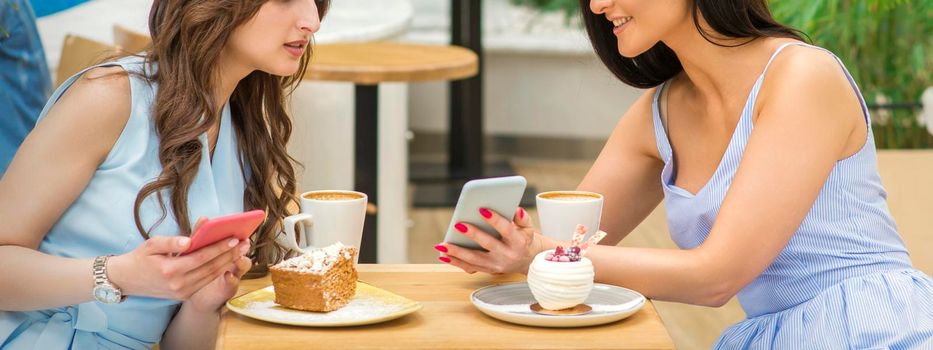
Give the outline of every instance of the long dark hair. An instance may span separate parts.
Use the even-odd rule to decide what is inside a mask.
[[[682,64],[674,52],[664,42],[659,42],[642,54],[631,58],[621,56],[618,51],[618,42],[612,31],[613,27],[611,22],[589,10],[589,0],[580,0],[582,17],[591,43],[597,55],[610,71],[623,82],[633,87],[644,88],[654,87],[671,78],[683,70]],[[693,0],[692,16],[695,27],[707,41],[720,46],[730,46],[716,42],[723,39],[773,37],[785,37],[804,41],[800,31],[778,23],[771,14],[766,0]],[[698,13],[704,18],[714,33],[710,33],[701,28]]]
[[[209,129],[220,116],[212,97],[217,75],[216,64],[219,55],[234,29],[254,16],[266,0],[155,0],[150,14],[149,25],[152,41],[145,59],[149,65],[158,67],[149,79],[159,85],[152,111],[153,122],[160,139],[159,158],[162,168],[160,175],[141,189],[135,199],[134,216],[137,228],[143,237],[148,238],[148,229],[142,225],[139,213],[141,205],[148,196],[155,195],[163,213],[162,220],[167,213],[162,192],[170,195],[171,211],[184,235],[190,235],[191,225],[188,212],[188,191],[198,171],[202,147],[198,137]],[[230,97],[231,116],[239,147],[241,169],[249,169],[250,175],[240,174],[245,180],[244,206],[245,210],[264,209],[268,216],[255,235],[252,257],[257,264],[269,264],[283,257],[284,250],[274,242],[290,203],[297,203],[294,161],[287,153],[286,146],[292,131],[292,124],[286,112],[286,99],[302,79],[311,55],[310,48],[301,59],[300,68],[294,75],[282,77],[255,70],[240,81]],[[319,15],[322,19],[330,0],[318,0]]]

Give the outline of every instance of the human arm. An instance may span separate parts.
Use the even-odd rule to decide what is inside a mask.
[[[792,47],[775,61],[769,73],[772,78],[764,82],[755,114],[754,129],[749,138],[743,157],[706,240],[696,248],[687,250],[671,250],[640,248],[598,247],[588,254],[597,268],[597,279],[603,281],[636,289],[653,298],[711,306],[722,305],[768,268],[785,247],[809,212],[829,175],[838,161],[858,152],[866,142],[866,122],[856,95],[835,59],[821,50],[799,47]]]
[[[0,290],[4,290],[0,303],[0,309],[15,311],[44,309],[92,301],[93,276],[92,258],[66,258],[43,253],[37,249],[47,233],[85,188],[113,146],[127,122],[130,109],[129,78],[120,67],[94,68],[78,80],[57,102],[26,139],[0,182],[0,220],[4,225],[0,230]],[[237,251],[231,247],[220,245],[180,258],[167,257],[169,253],[184,250],[189,242],[185,237],[154,237],[130,253],[113,257],[108,261],[108,277],[127,294],[184,299],[214,279],[213,275],[237,258]]]
[[[168,350],[177,349],[213,349],[216,343],[217,331],[221,316],[221,309],[225,302],[235,295],[241,278],[249,269],[252,261],[244,256],[237,260],[234,266],[193,295],[191,299],[184,302],[168,326],[161,342],[161,348]]]
[[[654,138],[652,107],[654,90],[647,90],[618,122],[603,149],[578,189],[604,194],[604,214],[601,221],[602,229],[612,233],[603,242],[618,242],[640,223],[657,205],[662,197],[659,172],[664,163],[660,160]],[[553,248],[556,244],[546,237],[534,232],[530,218],[522,217],[520,209],[510,220],[501,219],[496,214],[493,225],[503,237],[502,243],[483,233],[478,233],[474,226],[464,223],[468,229],[465,234],[479,243],[489,252],[474,251],[445,243],[439,244],[447,251],[446,256],[452,265],[460,267],[468,272],[482,271],[498,273],[516,272],[525,273],[531,257],[544,248]]]
[[[774,62],[770,74],[778,79],[766,80],[755,114],[755,128],[749,139],[743,157],[708,237],[699,247],[687,250],[677,250],[600,246],[592,248],[587,255],[594,263],[597,281],[626,286],[639,291],[651,298],[712,306],[722,305],[765,270],[785,247],[809,211],[837,161],[857,152],[865,142],[866,124],[854,92],[835,60],[821,51],[814,51],[782,56]],[[604,219],[617,213],[605,211]]]

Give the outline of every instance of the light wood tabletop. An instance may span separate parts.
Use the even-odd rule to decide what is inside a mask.
[[[391,321],[375,325],[340,328],[316,328],[287,326],[260,321],[225,311],[219,327],[217,349],[390,349],[648,349],[674,349],[674,344],[650,300],[637,314],[621,321],[601,326],[565,329],[529,327],[507,323],[488,317],[472,306],[469,297],[474,290],[492,284],[525,280],[521,275],[492,276],[481,274],[467,274],[451,266],[438,264],[408,265],[362,265],[358,267],[360,280],[423,303],[423,309],[413,314]],[[245,280],[240,284],[239,295],[271,285],[268,276],[260,279]]]
[[[387,42],[373,42],[368,43],[326,44],[311,46],[312,60],[303,78],[309,80],[342,81],[372,85],[384,82],[399,82],[441,80],[455,80],[474,76],[478,71],[478,60],[476,54],[467,49],[455,46],[437,45],[407,44]]]

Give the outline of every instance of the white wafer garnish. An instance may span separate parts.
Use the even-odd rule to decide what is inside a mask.
[[[571,247],[576,246],[580,246],[581,242],[582,244],[585,236],[587,228],[583,225],[582,224],[578,224],[575,229],[575,231],[572,237]]]
[[[601,241],[608,234],[605,232],[600,230],[595,233],[584,243],[580,246],[581,250],[580,255],[583,256],[586,252],[589,247],[597,245],[599,241]]]

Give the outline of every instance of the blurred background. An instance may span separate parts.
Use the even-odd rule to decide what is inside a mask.
[[[525,202],[533,216],[533,192],[576,188],[621,115],[642,92],[616,81],[594,56],[580,24],[578,0],[335,0],[315,40],[317,44],[393,42],[465,46],[479,55],[479,74],[460,81],[390,82],[379,84],[378,115],[379,263],[438,263],[433,246],[444,237],[460,185],[471,178],[512,174],[525,175],[531,188]],[[771,8],[778,20],[804,32],[814,43],[838,54],[855,77],[870,106],[881,175],[889,193],[889,204],[918,269],[933,274],[933,116],[933,0],[770,0]],[[55,82],[92,62],[108,50],[133,51],[133,39],[145,43],[149,0],[32,0],[48,66]],[[294,94],[292,104],[295,128],[290,150],[304,166],[299,177],[301,190],[354,188],[354,175],[354,87],[352,83],[308,80]],[[708,349],[725,327],[745,317],[735,300],[717,309],[658,302],[657,307],[679,349]],[[661,206],[621,244],[635,246],[672,247]],[[0,46],[9,34],[0,21]],[[11,6],[10,0],[0,0],[0,6]]]

